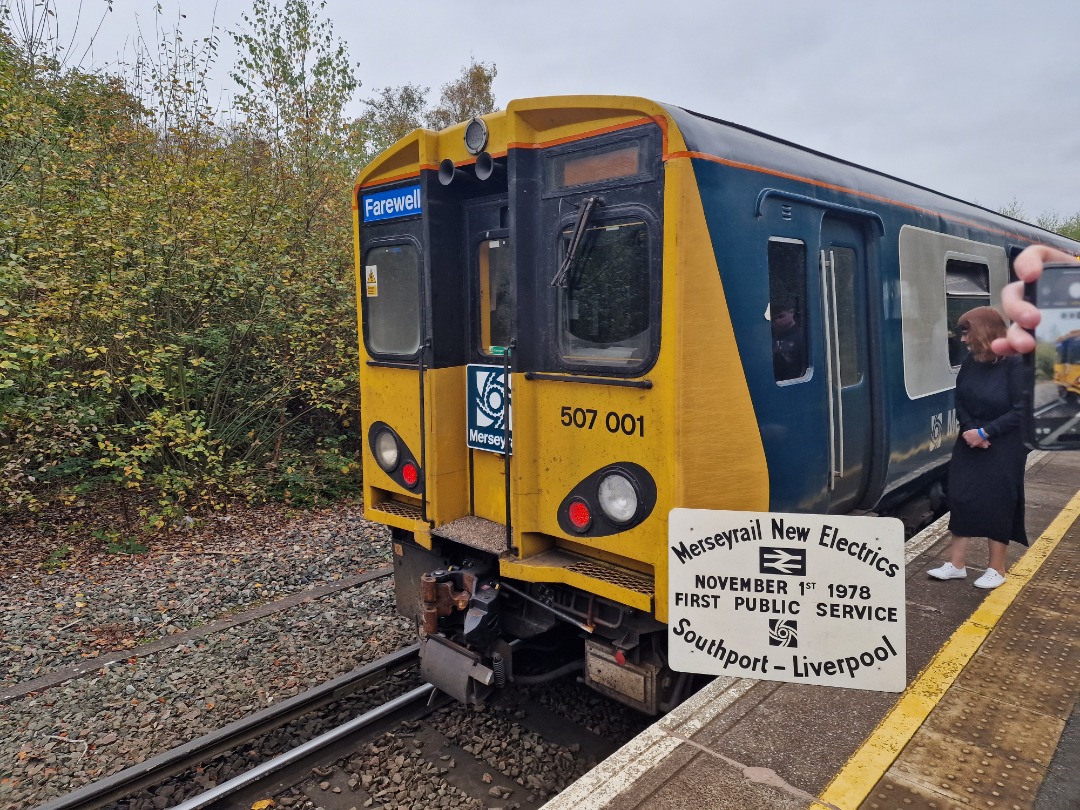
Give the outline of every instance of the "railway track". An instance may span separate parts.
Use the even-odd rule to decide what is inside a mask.
[[[39,806],[41,810],[108,807],[117,810],[152,810],[163,807],[248,807],[259,798],[277,797],[282,806],[294,804],[333,808],[336,796],[343,810],[356,806],[406,806],[397,792],[406,783],[411,792],[450,799],[449,807],[497,806],[506,797],[542,799],[560,791],[571,778],[607,755],[606,741],[625,741],[645,724],[645,717],[605,700],[566,677],[553,686],[533,685],[527,675],[479,711],[437,704],[423,711],[435,712],[420,730],[401,726],[403,712],[414,719],[422,711],[410,705],[429,695],[416,671],[416,644],[301,694],[284,699],[229,724]],[[347,589],[392,576],[392,569],[381,569],[260,606],[140,648],[135,655],[161,654],[177,644],[198,643],[202,637],[327,598]],[[99,657],[8,690],[0,699],[9,701],[103,671],[132,650]],[[576,689],[578,708],[555,713],[551,708]],[[377,774],[395,769],[398,758],[420,764],[399,768],[400,784]],[[588,719],[597,713],[622,714],[615,723]],[[535,668],[542,671],[558,666],[545,659]],[[489,762],[483,758],[494,751],[501,754]],[[521,754],[528,747],[543,754]],[[425,797],[414,804],[426,810]],[[295,749],[285,760],[274,758]],[[365,745],[380,749],[362,753]]]
[[[236,721],[201,737],[40,806],[40,810],[93,810],[129,796],[197,766],[223,753],[255,740],[288,723],[341,700],[418,664],[418,645],[412,645],[298,695]]]
[[[491,703],[477,710],[440,697],[427,703],[428,686],[413,690],[398,703],[397,721],[368,723],[368,718],[359,718],[324,736],[313,756],[297,750],[289,759],[267,765],[265,775],[254,773],[236,780],[223,800],[209,793],[179,807],[184,810],[211,806],[220,810],[246,810],[262,800],[273,799],[278,806],[340,810],[363,807],[426,810],[433,808],[517,808],[538,805],[573,782],[645,727],[646,717],[602,698],[568,677],[543,686],[506,689]]]
[[[310,690],[40,806],[38,810],[142,810],[146,808],[248,808],[261,799],[273,798],[279,806],[320,807],[326,810],[347,810],[354,807],[523,807],[557,793],[647,725],[648,718],[592,692],[569,675],[549,683],[511,686],[485,707],[470,709],[441,697],[419,679],[417,645],[412,645]],[[290,722],[317,729],[309,738],[284,750],[277,733]],[[215,774],[211,785],[204,778],[207,772]]]

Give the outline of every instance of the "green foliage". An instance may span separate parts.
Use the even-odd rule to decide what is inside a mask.
[[[126,554],[131,555],[147,553],[148,548],[131,537],[122,536],[118,531],[97,529],[90,534],[104,546],[104,551],[109,554]]]
[[[286,451],[278,464],[276,474],[267,488],[276,499],[295,506],[310,506],[340,499],[356,492],[360,482],[361,465],[353,455],[347,451],[344,440],[340,437],[321,440],[313,453],[302,454],[293,450]]]
[[[0,510],[35,508],[117,493],[132,530],[167,530],[195,509],[216,508],[233,498],[278,498],[301,505],[354,493],[359,481],[357,453],[358,364],[349,195],[357,169],[380,149],[433,115],[424,100],[427,90],[409,85],[377,94],[358,121],[344,112],[359,84],[346,48],[323,17],[325,0],[253,0],[242,31],[230,32],[241,53],[231,72],[240,88],[230,120],[211,106],[205,80],[217,63],[217,34],[190,43],[176,30],[144,49],[124,76],[67,68],[55,32],[55,0],[28,0],[13,34],[8,0],[0,0]],[[441,108],[468,115],[495,109],[489,90],[495,67],[474,63],[444,88]],[[117,553],[139,553],[118,534],[98,538]]]
[[[471,60],[457,79],[442,86],[439,103],[432,108],[427,101],[429,88],[411,84],[379,89],[374,96],[365,99],[366,110],[357,123],[362,137],[366,159],[370,159],[413,130],[423,126],[440,129],[498,110],[492,90],[492,84],[497,72],[495,65]]]
[[[72,546],[67,545],[63,545],[50,552],[49,556],[39,564],[39,568],[47,573],[54,573],[67,567],[69,563],[68,558],[74,550]]]
[[[1052,210],[1039,216],[1033,221],[1036,225],[1044,229],[1067,237],[1076,240],[1080,240],[1080,211],[1069,217],[1064,216]],[[999,213],[1024,221],[1030,221],[1024,208],[1014,196],[1010,203],[998,209]]]
[[[1053,212],[1039,216],[1036,222],[1039,226],[1072,239],[1080,241],[1080,211],[1068,218]]]
[[[459,78],[442,86],[439,104],[425,117],[428,125],[436,129],[442,129],[457,123],[497,110],[492,89],[492,84],[497,72],[495,65],[476,61],[472,58],[469,65],[464,67]]]
[[[327,24],[314,23],[308,3],[291,0],[283,16],[257,1],[252,19],[258,30],[239,39],[255,49],[243,63],[249,95],[241,99],[250,121],[226,128],[216,125],[200,81],[214,55],[212,39],[202,42],[202,62],[177,39],[137,72],[143,84],[58,68],[58,60],[29,62],[0,25],[0,433],[0,491],[6,504],[37,507],[50,498],[73,500],[103,485],[137,494],[146,524],[161,526],[179,511],[273,491],[273,472],[286,452],[314,453],[317,428],[335,437],[354,424],[357,406],[355,317],[348,193],[354,173],[340,107],[356,84],[338,50],[330,49],[308,66],[304,42],[319,53],[331,41]]]
[[[1036,381],[1045,381],[1054,379],[1054,367],[1057,360],[1057,352],[1054,345],[1045,343],[1038,343],[1035,352],[1034,365],[1035,377]]]
[[[413,130],[423,126],[428,107],[426,98],[430,88],[407,84],[397,88],[387,87],[377,91],[377,95],[364,101],[367,109],[359,121],[366,136],[366,153],[373,157]]]

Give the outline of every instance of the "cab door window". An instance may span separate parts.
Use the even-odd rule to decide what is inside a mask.
[[[419,250],[411,242],[374,247],[367,252],[364,262],[364,329],[367,348],[372,355],[414,356],[419,349],[421,332],[420,287],[420,269]]]
[[[477,251],[479,270],[480,327],[480,352],[488,356],[502,355],[510,340],[514,301],[513,271],[511,243],[507,238],[483,240]]]

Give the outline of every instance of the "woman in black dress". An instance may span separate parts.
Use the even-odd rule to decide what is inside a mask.
[[[942,580],[967,578],[965,559],[971,536],[989,539],[989,568],[973,585],[989,590],[1005,583],[1005,559],[1009,541],[1028,545],[1024,524],[1024,475],[1027,450],[1023,440],[1024,387],[1022,359],[1015,357],[1000,357],[991,350],[991,341],[1005,336],[1006,326],[1001,316],[992,307],[978,307],[959,317],[957,330],[970,352],[958,371],[954,400],[961,434],[955,444],[948,474],[948,499],[951,512],[949,528],[953,535],[949,562],[928,572],[931,577]]]

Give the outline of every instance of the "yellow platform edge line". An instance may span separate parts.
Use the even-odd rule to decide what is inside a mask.
[[[955,632],[903,694],[862,745],[849,759],[811,808],[815,810],[854,810],[861,805],[978,649],[1026,584],[1056,547],[1080,514],[1080,491],[1077,491],[1036,542],[1010,570],[1006,583],[991,591],[971,616]]]

